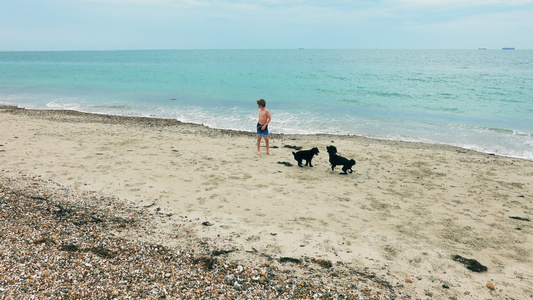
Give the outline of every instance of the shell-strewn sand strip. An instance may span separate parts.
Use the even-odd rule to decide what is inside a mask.
[[[250,271],[252,284],[265,289],[266,271],[273,267],[302,284],[327,290],[337,286],[341,289],[331,293],[332,297],[374,295],[419,298],[524,299],[533,296],[533,239],[531,221],[533,217],[533,162],[485,154],[448,146],[375,140],[352,136],[313,135],[303,136],[272,134],[271,141],[273,156],[255,156],[255,137],[253,133],[211,129],[200,125],[186,124],[173,120],[96,115],[67,111],[37,111],[5,107],[0,110],[0,168],[9,188],[24,177],[37,179],[41,182],[52,182],[76,195],[90,195],[96,199],[108,199],[109,203],[124,203],[137,214],[143,214],[139,221],[120,225],[131,229],[114,230],[115,237],[132,244],[161,245],[170,252],[191,253],[197,263],[187,263],[217,273],[230,264]],[[353,174],[339,175],[340,167],[332,173],[325,148],[334,144],[341,155],[357,160]],[[293,146],[320,148],[320,154],[313,159],[313,167],[298,167],[292,156]],[[98,255],[95,246],[70,243],[66,248],[79,255]],[[89,198],[69,196],[78,204],[95,202]],[[231,287],[244,288],[232,270]],[[468,269],[465,262],[479,262],[478,267]],[[275,298],[285,294],[271,294]]]
[[[275,258],[257,253],[241,253],[253,257],[254,264],[242,265],[226,259],[226,253],[235,250],[211,249],[210,243],[185,234],[179,238],[180,247],[170,247],[143,242],[141,237],[150,233],[150,216],[145,211],[133,208],[117,199],[92,196],[91,193],[74,194],[49,182],[23,176],[16,179],[8,179],[0,175],[0,216],[2,224],[0,251],[0,299],[27,299],[32,297],[38,299],[136,299],[260,299],[331,298],[354,299],[361,295],[378,299],[400,298],[401,293],[384,280],[365,270],[356,270],[340,263],[333,266],[331,262],[312,258],[307,259]],[[126,232],[139,236],[139,240],[129,240],[122,237]]]

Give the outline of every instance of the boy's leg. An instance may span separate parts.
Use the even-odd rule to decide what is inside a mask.
[[[264,137],[266,146],[267,152],[268,155],[272,155],[271,154],[269,150],[269,138],[270,137],[266,136]]]
[[[260,149],[260,147],[261,135],[258,135],[257,138],[257,155],[260,155],[261,154]]]

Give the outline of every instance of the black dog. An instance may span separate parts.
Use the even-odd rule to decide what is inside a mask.
[[[292,152],[293,156],[294,154],[294,159],[298,162],[298,166],[303,167],[302,163],[302,159],[306,161],[306,166],[309,165],[310,167],[314,167],[313,166],[311,162],[313,158],[314,155],[318,155],[319,151],[319,149],[315,147],[309,150],[303,150],[296,152]]]
[[[329,161],[331,164],[331,168],[333,172],[335,168],[338,165],[342,165],[343,167],[342,169],[344,173],[339,173],[345,175],[346,175],[348,170],[352,173],[353,173],[352,166],[356,164],[356,161],[353,159],[350,160],[346,158],[340,156],[336,154],[337,150],[335,146],[327,146],[326,148],[329,155]]]

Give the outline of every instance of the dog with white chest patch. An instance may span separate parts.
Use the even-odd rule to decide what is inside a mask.
[[[353,173],[352,167],[357,163],[354,159],[348,159],[337,154],[337,148],[334,146],[327,146],[326,148],[329,155],[329,163],[330,161],[332,171],[334,171],[335,167],[338,165],[342,165],[343,167],[342,169],[343,173],[338,173],[343,175],[347,175],[347,171],[350,171],[350,173]]]

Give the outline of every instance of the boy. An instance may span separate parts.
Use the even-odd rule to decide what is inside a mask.
[[[268,155],[272,155],[269,150],[269,142],[268,125],[271,121],[271,117],[270,113],[266,108],[266,102],[263,98],[257,101],[258,108],[260,109],[257,127],[257,155],[261,155],[260,149],[260,145],[261,137],[263,136],[265,140],[266,147]]]

